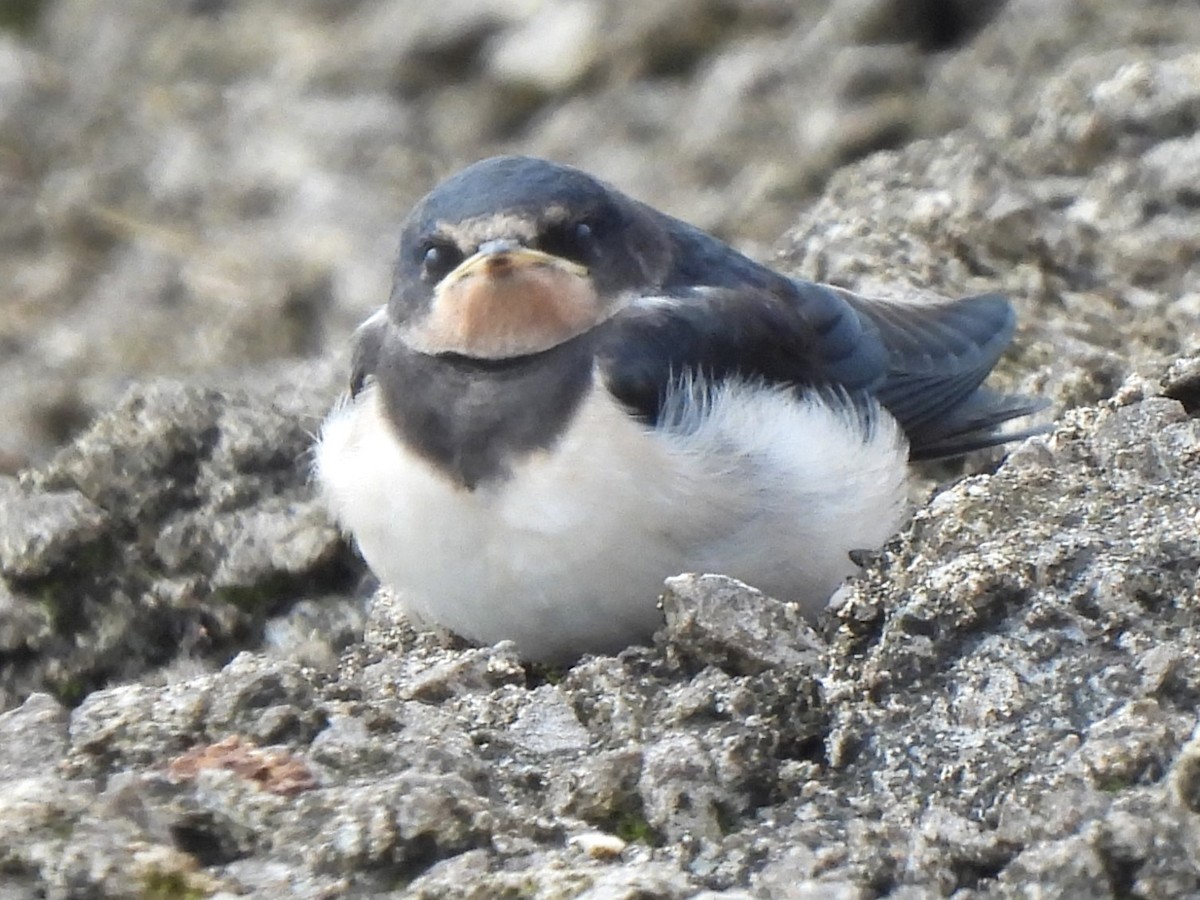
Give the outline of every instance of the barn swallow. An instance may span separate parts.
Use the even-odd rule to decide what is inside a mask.
[[[403,226],[390,299],[356,333],[349,395],[324,422],[316,451],[316,475],[332,512],[382,581],[397,590],[412,618],[485,644],[511,638],[527,660],[561,662],[646,641],[662,620],[656,601],[665,577],[687,571],[726,573],[816,614],[852,569],[850,551],[878,547],[899,527],[904,513],[908,460],[955,455],[1014,439],[1003,424],[1041,408],[1037,401],[980,387],[1014,334],[1015,312],[996,294],[920,304],[869,299],[839,288],[791,278],[758,264],[702,231],[645,205],[577,169],[527,157],[499,157],[478,162],[438,185],[414,207]]]

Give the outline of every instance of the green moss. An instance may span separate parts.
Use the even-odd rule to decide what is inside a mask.
[[[84,621],[82,610],[88,596],[104,596],[111,591],[111,574],[119,564],[115,549],[110,541],[100,540],[75,548],[69,560],[56,566],[48,573],[20,584],[22,591],[44,610],[54,631],[61,634],[72,634],[79,630]]]
[[[740,818],[721,804],[717,804],[717,814],[718,824],[723,835],[730,835],[736,833],[740,825]]]
[[[210,895],[210,892],[198,886],[187,872],[155,869],[144,874],[140,897],[144,900],[202,900]]]
[[[24,32],[30,31],[36,26],[38,18],[45,4],[44,0],[0,0],[0,28],[8,30]]]
[[[1097,780],[1096,785],[1097,789],[1106,793],[1116,793],[1131,787],[1131,781],[1128,779],[1119,775],[1111,775]]]
[[[54,583],[46,583],[38,585],[31,598],[44,612],[48,621],[56,632],[61,632],[65,610],[65,605],[62,601],[61,585]]]
[[[64,841],[70,840],[76,832],[76,823],[75,819],[64,814],[65,815],[56,815],[52,818],[44,823],[47,831],[54,837]]]
[[[295,598],[301,594],[301,588],[295,577],[278,571],[268,575],[254,584],[231,585],[215,589],[208,598],[210,602],[227,604],[244,613],[260,616],[271,615],[282,607],[289,598]]]
[[[565,677],[566,669],[561,666],[539,663],[529,663],[526,667],[528,686],[532,688],[545,684],[558,685]]]
[[[213,592],[208,599],[215,604],[227,604],[245,612],[261,612],[272,607],[278,600],[278,594],[268,587],[256,585],[248,586],[239,585],[221,588]]]
[[[618,817],[613,826],[613,832],[620,838],[628,843],[636,842],[655,847],[663,842],[661,836],[640,811],[634,812],[628,812]]]
[[[78,706],[90,691],[90,686],[82,677],[70,676],[47,685],[50,692],[60,703],[67,707],[72,708]]]

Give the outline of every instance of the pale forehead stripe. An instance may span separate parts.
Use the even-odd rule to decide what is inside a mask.
[[[553,224],[568,221],[569,211],[561,205],[553,205],[543,210],[537,220],[507,212],[475,217],[461,221],[452,222],[441,220],[435,226],[436,233],[451,239],[460,247],[473,247],[485,240],[500,237],[512,237],[528,242],[537,238],[539,225]]]

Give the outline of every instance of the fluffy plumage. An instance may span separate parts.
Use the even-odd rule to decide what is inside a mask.
[[[574,169],[528,158],[506,157],[478,163],[440,185],[415,208],[404,225],[392,299],[358,331],[350,399],[329,416],[317,449],[317,474],[331,508],[381,579],[399,590],[415,618],[484,642],[513,638],[527,658],[559,661],[647,639],[658,621],[655,598],[664,577],[686,570],[731,574],[815,613],[852,568],[848,551],[878,546],[901,522],[907,458],[950,455],[1009,440],[998,427],[1039,407],[1027,398],[994,394],[979,387],[1012,337],[1015,317],[1006,299],[993,295],[918,305],[871,300],[834,287],[791,279],[755,263],[705,233],[652,209]],[[527,314],[501,305],[523,302],[539,304]]]

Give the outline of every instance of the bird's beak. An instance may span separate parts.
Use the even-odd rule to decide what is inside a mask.
[[[586,278],[589,272],[586,267],[569,260],[526,247],[513,240],[493,240],[482,243],[476,253],[466,259],[447,275],[439,286],[440,290],[447,291],[462,281],[481,275],[490,278],[501,278],[528,268],[547,268],[578,278]]]

